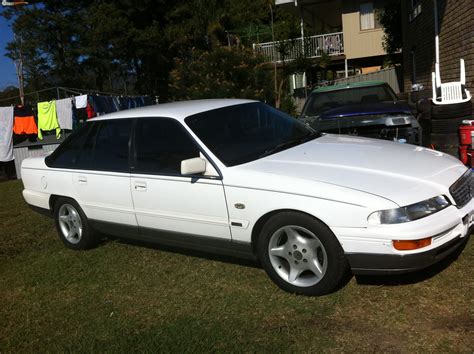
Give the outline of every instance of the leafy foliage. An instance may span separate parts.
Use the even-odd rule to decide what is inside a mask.
[[[240,33],[262,27],[262,39],[268,39],[271,24],[268,0],[245,0],[237,2],[230,0],[146,0],[138,2],[130,0],[105,0],[101,1],[85,0],[46,0],[4,11],[2,15],[13,20],[13,28],[17,36],[7,47],[8,56],[15,60],[21,51],[23,55],[26,83],[29,91],[57,85],[61,86],[129,93],[143,93],[160,96],[162,102],[171,98],[198,97],[249,97],[271,101],[275,100],[275,90],[268,89],[274,85],[270,66],[263,65],[263,61],[250,50],[254,35],[240,37]],[[275,9],[275,39],[285,39],[298,35],[298,21],[287,11]],[[224,48],[230,44],[234,45],[232,49]]]
[[[270,100],[272,96],[272,89],[271,72],[266,68],[262,58],[255,56],[251,50],[245,48],[216,46],[212,51],[202,51],[194,50],[191,57],[185,60],[176,58],[175,67],[171,73],[170,87],[173,98],[180,99],[225,98],[248,98],[266,101]]]
[[[401,11],[401,0],[391,0],[385,7],[383,13],[382,11],[379,17],[379,21],[384,29],[383,43],[383,47],[386,52],[390,55],[397,53],[402,47],[403,43],[402,38],[402,25],[401,20],[402,16]]]

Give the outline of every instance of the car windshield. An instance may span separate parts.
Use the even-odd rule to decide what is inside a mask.
[[[252,103],[235,105],[204,112],[187,117],[184,121],[206,146],[227,166],[239,165],[277,152],[305,142],[320,136],[316,131],[300,122],[296,119],[263,103],[256,102]]]
[[[383,85],[364,87],[352,88],[323,92],[316,92],[311,95],[303,111],[302,117],[311,117],[318,116],[327,111],[336,108],[349,105],[365,104],[376,103],[386,101],[395,101],[396,97],[394,93],[387,84]]]

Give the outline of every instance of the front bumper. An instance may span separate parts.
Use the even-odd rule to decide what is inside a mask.
[[[346,256],[350,265],[353,274],[362,275],[389,274],[398,274],[411,272],[423,269],[439,262],[465,245],[469,238],[469,234],[464,237],[459,236],[453,239],[439,247],[428,251],[414,254],[402,255],[372,254],[347,254]]]
[[[388,225],[381,225],[365,228],[334,228],[333,230],[341,243],[350,266],[354,274],[393,274],[410,272],[425,268],[440,261],[463,246],[467,241],[471,232],[474,232],[474,198],[463,207],[459,209],[454,206],[445,209],[431,216],[407,223]],[[393,246],[393,240],[415,240],[427,237],[431,237],[432,241],[430,246],[410,251],[398,251]]]

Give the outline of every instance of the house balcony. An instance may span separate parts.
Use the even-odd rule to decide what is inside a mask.
[[[344,54],[343,32],[336,32],[334,33],[311,36],[310,37],[298,38],[281,41],[253,44],[254,50],[257,53],[262,55],[270,62],[282,63],[303,57],[308,58],[319,58],[325,53],[330,56],[338,56]]]

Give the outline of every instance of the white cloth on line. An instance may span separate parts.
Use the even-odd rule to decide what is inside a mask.
[[[13,106],[9,107],[0,107],[0,161],[5,162],[10,161],[14,159],[13,152],[13,130],[14,110]]]
[[[66,98],[64,99],[56,100],[56,112],[58,120],[59,125],[61,129],[66,129],[71,130],[73,129],[72,110],[72,99],[70,98]]]
[[[75,101],[75,106],[77,109],[86,108],[87,106],[87,95],[79,95],[81,96],[76,96],[74,97]]]

